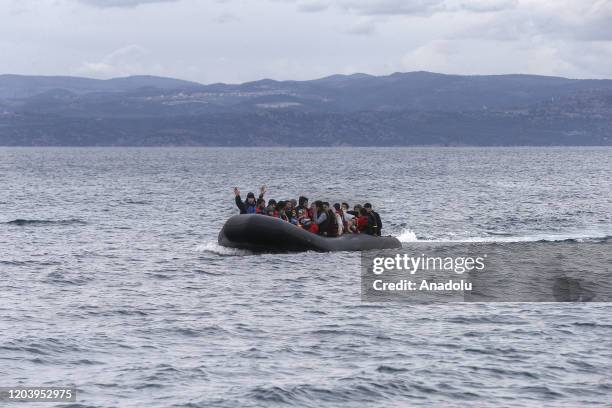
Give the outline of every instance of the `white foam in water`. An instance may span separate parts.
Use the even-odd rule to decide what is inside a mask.
[[[215,242],[212,241],[196,246],[195,250],[199,252],[208,252],[220,255],[229,256],[241,256],[253,254],[251,251],[233,248],[224,247]]]
[[[578,241],[604,239],[612,236],[610,233],[594,232],[570,233],[558,234],[539,234],[520,236],[507,236],[501,235],[485,237],[468,237],[458,238],[436,239],[418,239],[413,231],[406,229],[396,237],[402,242],[432,242],[436,243],[457,242],[473,242],[477,243],[498,242],[533,242],[544,241],[553,242],[570,240],[574,240]]]
[[[611,235],[600,231],[582,231],[580,232],[571,232],[552,234],[538,234],[519,236],[502,236],[480,237],[460,239],[461,241],[468,242],[533,242],[544,241],[553,242],[570,240],[581,241],[590,240],[605,239]]]
[[[416,235],[412,230],[408,229],[404,229],[397,237],[397,239],[401,242],[415,242],[419,241]]]

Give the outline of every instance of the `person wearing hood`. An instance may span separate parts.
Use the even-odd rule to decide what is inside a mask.
[[[367,225],[365,229],[366,234],[378,236],[381,236],[382,222],[380,217],[378,213],[374,211],[370,203],[365,203],[363,207],[365,209],[367,217],[368,217],[368,221]]]
[[[234,187],[235,201],[236,205],[239,209],[241,214],[255,214],[257,211],[257,204],[254,193],[250,192],[247,194],[246,201],[242,201],[238,187]],[[260,189],[259,199],[263,199],[264,194],[267,190],[265,186],[262,186]]]

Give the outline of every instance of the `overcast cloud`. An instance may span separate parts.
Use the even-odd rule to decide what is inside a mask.
[[[606,0],[185,0],[0,0],[0,73],[87,76],[101,78],[139,74],[163,75],[202,82],[240,82],[264,78],[287,79],[310,79],[332,74],[362,72],[379,75],[400,71],[426,70],[445,73],[478,74],[527,73],[572,77],[612,78],[612,1]]]

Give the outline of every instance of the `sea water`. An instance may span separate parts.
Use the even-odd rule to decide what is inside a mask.
[[[288,199],[302,195],[331,202],[372,203],[383,219],[383,232],[406,241],[522,242],[531,241],[610,244],[612,233],[612,148],[418,148],[218,149],[196,148],[0,148],[0,370],[1,386],[77,386],[77,407],[120,407],[399,406],[609,406],[612,393],[612,306],[605,303],[544,303],[413,304],[361,302],[360,291],[360,256],[354,253],[257,254],[217,246],[217,234],[226,219],[237,212],[232,189],[239,186],[243,195],[267,184],[267,198]]]

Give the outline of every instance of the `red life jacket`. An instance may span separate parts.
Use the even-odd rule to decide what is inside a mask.
[[[303,215],[304,217],[312,219],[313,217],[313,213],[311,209],[309,208],[302,207],[298,207],[298,209],[302,208]]]
[[[362,231],[367,227],[368,223],[368,216],[358,216],[356,219],[358,231]]]
[[[306,230],[310,230],[310,226],[313,221],[312,220],[311,213],[309,209],[305,207],[301,206],[303,207],[298,207],[297,212],[297,214],[299,214],[301,210],[301,215],[297,216],[298,226],[301,227]]]

